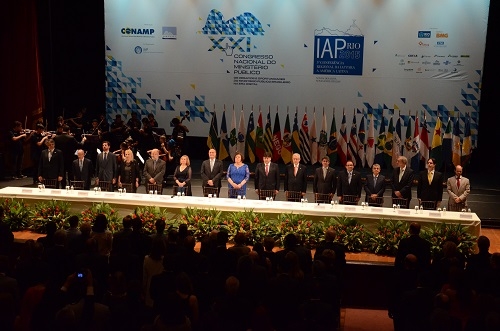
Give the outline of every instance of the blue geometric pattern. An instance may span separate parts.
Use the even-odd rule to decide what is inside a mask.
[[[236,17],[234,17],[226,21],[224,21],[222,13],[216,9],[212,9],[207,17],[205,25],[202,29],[202,34],[217,35],[264,35],[264,30],[259,20],[251,13],[246,12]]]

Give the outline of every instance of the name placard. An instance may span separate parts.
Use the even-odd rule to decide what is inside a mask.
[[[51,193],[53,195],[60,195],[61,193],[61,191],[59,190],[51,190],[50,194]]]
[[[383,212],[383,208],[373,207],[369,210],[372,212],[377,213],[381,213]]]
[[[473,217],[473,215],[471,214],[465,213],[461,213],[460,216],[460,218],[465,219],[472,219]]]
[[[104,193],[104,196],[107,197],[113,197],[116,195],[113,193]]]
[[[324,204],[319,204],[314,208],[319,209],[325,209],[326,207],[326,205]]]
[[[22,189],[22,193],[31,193],[34,191],[31,189]]]
[[[132,197],[134,199],[142,199],[146,196],[147,198],[147,195],[143,194],[132,194],[131,198]]]
[[[437,212],[429,212],[429,216],[432,217],[441,217],[441,213]]]
[[[350,206],[344,206],[344,211],[356,211],[356,207]]]
[[[410,215],[411,211],[407,209],[398,209],[398,214],[405,215]]]
[[[88,196],[89,194],[89,192],[82,191],[78,191],[77,194],[79,196]]]

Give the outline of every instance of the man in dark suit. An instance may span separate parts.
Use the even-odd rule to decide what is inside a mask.
[[[208,153],[209,159],[202,162],[201,168],[202,188],[217,188],[217,195],[219,196],[221,185],[221,181],[223,173],[223,165],[222,161],[216,158],[216,153],[215,149],[210,149]],[[209,195],[205,194],[205,190],[203,195]]]
[[[273,190],[275,194],[272,194],[273,200],[279,191],[280,185],[280,179],[279,168],[277,164],[271,162],[272,152],[265,152],[263,156],[263,162],[257,165],[255,171],[254,180],[255,178],[255,188],[256,192],[260,199],[265,199],[267,195],[263,195],[259,190]]]
[[[60,187],[63,179],[64,173],[64,163],[63,154],[60,150],[55,148],[55,141],[52,139],[48,139],[47,144],[48,148],[42,151],[38,167],[38,180],[42,182],[46,179],[57,179],[57,183],[56,187]]]
[[[63,153],[64,165],[65,172],[67,172],[67,177],[62,181],[64,189],[67,180],[71,180],[73,177],[73,169],[72,164],[75,159],[75,151],[80,148],[82,148],[85,141],[86,141],[86,137],[82,138],[81,142],[77,141],[74,135],[71,134],[69,125],[59,125],[57,129],[56,134],[53,138],[57,146]]]
[[[95,173],[96,177],[96,185],[99,185],[99,181],[107,181],[112,183],[114,185],[110,185],[109,190],[113,190],[113,186],[114,186],[116,182],[117,172],[117,164],[116,155],[110,152],[110,143],[107,141],[103,141],[102,145],[103,151],[97,156],[96,165],[96,169]]]
[[[344,204],[357,204],[361,196],[362,185],[361,176],[359,172],[354,170],[354,163],[350,160],[346,162],[346,170],[339,173],[337,184],[337,195],[339,198],[339,203]],[[344,195],[349,196],[355,196],[354,200],[344,199]]]
[[[408,254],[414,254],[417,258],[418,271],[422,272],[428,270],[431,265],[431,244],[426,240],[420,236],[421,227],[419,223],[414,222],[410,224],[409,230],[410,236],[406,238],[400,240],[395,260],[395,267],[402,269],[404,268],[404,260]]]
[[[284,188],[286,196],[288,201],[300,201],[299,197],[292,196],[289,192],[300,192],[302,197],[305,196],[307,188],[307,178],[306,167],[300,163],[300,154],[294,153],[292,157],[292,163],[286,167],[284,184]]]
[[[72,162],[72,168],[73,180],[78,181],[83,181],[84,185],[83,190],[90,190],[91,179],[94,173],[94,169],[91,160],[85,157],[85,152],[80,148],[77,152],[77,159]]]
[[[151,153],[151,159],[146,160],[143,171],[146,183],[147,184],[161,185],[163,180],[166,169],[166,162],[159,158],[159,149],[153,149]]]
[[[335,172],[333,168],[329,167],[330,161],[329,157],[326,156],[321,159],[322,167],[317,168],[315,171],[313,185],[313,192],[321,194],[328,194],[329,196],[328,201],[321,201],[323,202],[327,202],[331,201],[336,190],[337,182],[336,176]]]
[[[408,161],[406,157],[402,156],[398,156],[397,163],[398,167],[393,170],[392,179],[392,197],[395,198],[406,199],[406,206],[401,205],[402,208],[409,208],[411,197],[412,199],[411,189],[413,178],[413,170],[407,166]]]
[[[417,196],[420,205],[422,201],[431,201],[435,202],[434,208],[423,206],[424,209],[435,209],[440,206],[442,201],[443,189],[443,174],[435,170],[435,166],[436,160],[433,158],[429,158],[427,161],[427,170],[420,172],[418,180],[417,191]]]
[[[372,175],[368,175],[365,182],[364,189],[366,193],[365,202],[368,202],[370,204],[379,204],[376,198],[383,197],[385,190],[385,176],[381,175],[380,172],[381,169],[379,164],[373,164],[372,169]]]

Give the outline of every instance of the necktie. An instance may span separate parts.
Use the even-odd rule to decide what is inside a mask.
[[[215,160],[210,160],[210,167],[211,173],[213,171],[214,161]]]
[[[81,160],[79,161],[80,171],[82,171],[83,167],[83,161]]]
[[[403,176],[404,172],[405,171],[401,169],[400,171],[399,178],[399,182],[400,182]]]
[[[50,151],[49,150],[48,157],[49,162],[50,161],[52,157],[52,153],[54,152]]]
[[[156,166],[156,160],[154,160],[153,163],[153,170],[155,170]]]
[[[428,181],[430,185],[432,181],[432,172],[428,172]]]
[[[377,176],[374,176],[374,188],[376,186],[377,178]]]
[[[350,185],[352,177],[352,173],[350,171],[348,174],[348,182]]]
[[[107,151],[106,153],[105,151],[103,160],[106,161],[107,157]]]
[[[323,168],[323,175],[324,179],[326,179],[327,171],[327,169],[325,168]]]
[[[267,163],[265,166],[265,171],[266,177],[268,175],[269,171],[269,166]]]
[[[457,188],[461,187],[460,186],[460,177],[457,177],[457,181],[456,179],[457,184]]]
[[[298,166],[294,166],[294,176],[296,176],[298,171]]]

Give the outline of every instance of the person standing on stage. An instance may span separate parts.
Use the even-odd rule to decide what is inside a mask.
[[[255,182],[255,190],[260,199],[264,199],[267,197],[261,194],[260,190],[274,190],[272,197],[274,200],[279,191],[280,187],[280,177],[278,164],[271,162],[272,152],[265,152],[263,156],[263,162],[258,164],[256,167],[254,176]]]
[[[420,172],[418,180],[417,191],[417,197],[420,205],[422,201],[431,201],[435,202],[434,209],[439,208],[442,201],[443,189],[443,174],[435,170],[435,166],[436,160],[433,158],[429,158],[427,161],[427,170]],[[426,209],[424,205],[424,209]]]
[[[220,193],[221,184],[221,180],[223,175],[223,162],[216,158],[216,149],[210,149],[208,153],[210,159],[202,161],[201,170],[202,187],[205,196],[205,187],[213,188],[217,188],[217,197]]]
[[[403,156],[398,156],[397,163],[398,167],[393,170],[392,177],[392,197],[395,198],[406,199],[406,205],[401,205],[401,208],[409,208],[410,202],[412,198],[411,188],[413,180],[413,170],[407,166],[408,159]]]
[[[91,183],[91,178],[93,177],[94,171],[93,165],[91,160],[85,157],[85,152],[81,149],[77,149],[77,159],[73,161],[72,166],[72,173],[73,175],[72,180],[77,181],[83,181],[84,185],[83,190],[89,190]]]
[[[118,187],[121,188],[123,184],[131,184],[132,188],[132,193],[136,193],[138,186],[139,188],[141,175],[139,164],[134,158],[132,150],[128,149],[125,152],[125,157],[118,166]]]
[[[58,149],[62,151],[63,155],[65,172],[67,172],[67,178],[64,178],[62,188],[65,188],[66,184],[66,179],[70,179],[73,178],[72,170],[72,163],[75,158],[75,153],[77,149],[82,148],[86,140],[86,136],[82,138],[81,142],[78,142],[75,137],[70,131],[70,127],[67,125],[62,126],[58,126],[57,129],[56,134],[53,138],[55,142]]]
[[[379,164],[372,164],[372,175],[367,175],[365,184],[364,189],[366,194],[365,198],[365,202],[367,202],[370,204],[377,204],[377,198],[383,197],[385,190],[385,176],[380,174],[381,169]]]
[[[115,184],[116,184],[117,172],[117,166],[116,155],[110,152],[110,143],[107,141],[103,141],[102,146],[103,151],[97,156],[96,164],[96,168],[95,175],[97,176],[96,180],[96,184],[98,186],[100,181],[107,181],[113,184],[107,188],[112,191]]]
[[[285,172],[284,185],[284,189],[287,201],[300,201],[300,198],[294,197],[289,196],[289,192],[300,192],[301,196],[304,197],[306,193],[307,187],[307,175],[306,166],[300,164],[301,156],[297,153],[292,154],[292,163],[287,166]]]
[[[346,170],[339,173],[337,184],[337,195],[339,198],[339,203],[344,204],[357,204],[361,196],[362,185],[361,178],[361,174],[357,171],[354,170],[354,165],[352,161],[348,160],[345,165]],[[344,196],[356,196],[355,201],[348,201]]]
[[[159,159],[159,149],[153,149],[151,153],[151,157],[145,163],[143,173],[145,178],[146,184],[150,184],[161,185],[164,177],[166,166],[165,161]]]
[[[63,154],[61,150],[55,148],[55,143],[54,139],[48,139],[47,142],[47,146],[48,148],[42,151],[38,168],[38,178],[39,182],[43,183],[45,179],[57,179],[57,183],[56,187],[60,189],[64,176],[64,163]]]
[[[470,182],[468,178],[462,176],[462,172],[463,170],[462,166],[458,165],[455,168],[455,176],[448,178],[447,183],[447,190],[449,198],[448,203],[448,209],[454,211],[460,211],[465,208],[467,208],[467,198],[470,193]]]
[[[228,198],[235,198],[238,196],[246,196],[246,185],[249,179],[250,172],[249,171],[248,165],[243,163],[243,155],[239,152],[235,152],[234,163],[229,165],[227,172],[228,190]]]
[[[329,195],[328,201],[322,201],[324,202],[328,202],[332,199],[334,195],[336,190],[337,182],[335,171],[333,168],[329,167],[330,161],[329,157],[325,156],[321,159],[322,166],[316,169],[314,174],[313,187],[313,193],[325,194]]]
[[[189,157],[186,155],[182,155],[180,159],[180,164],[176,168],[173,176],[175,182],[177,186],[177,192],[173,192],[176,194],[178,192],[184,193],[185,195],[190,196],[192,195],[191,186],[192,168],[191,170]]]
[[[9,137],[11,141],[11,152],[13,171],[13,179],[19,179],[26,178],[26,176],[22,174],[22,167],[24,152],[24,142],[31,138],[33,131],[29,133],[22,129],[22,122],[16,121],[14,123],[13,129],[9,131]]]
[[[47,148],[46,141],[52,136],[44,131],[44,127],[42,123],[37,123],[35,133],[31,136],[30,141],[30,154],[32,162],[33,168],[33,184],[36,184],[38,181],[38,166],[42,151]]]

